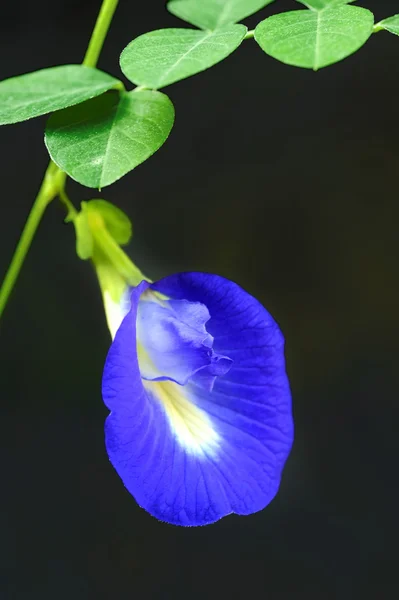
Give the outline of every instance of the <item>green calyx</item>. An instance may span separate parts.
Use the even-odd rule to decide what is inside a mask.
[[[74,223],[76,235],[76,250],[79,257],[83,260],[91,260],[96,271],[103,298],[108,325],[113,337],[120,322],[120,305],[129,287],[138,285],[142,280],[147,279],[126,254],[120,246],[128,244],[132,236],[132,225],[125,213],[107,201],[99,199],[81,203],[81,211],[67,219]]]

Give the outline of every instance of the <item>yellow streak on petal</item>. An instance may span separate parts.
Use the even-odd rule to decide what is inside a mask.
[[[203,454],[205,451],[209,453],[216,449],[220,438],[206,413],[195,405],[186,397],[188,391],[186,386],[182,386],[170,381],[164,381],[156,382],[143,380],[143,384],[146,390],[163,405],[173,431],[179,442],[188,452],[196,454]]]

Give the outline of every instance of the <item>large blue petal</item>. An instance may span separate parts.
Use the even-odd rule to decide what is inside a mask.
[[[140,375],[136,349],[136,314],[140,295],[148,284],[144,284],[133,290],[130,310],[118,331],[109,353],[104,371],[103,390],[104,401],[111,411],[106,423],[106,443],[109,456],[125,485],[142,507],[161,520],[180,525],[201,525],[213,522],[230,513],[247,514],[260,510],[272,500],[278,490],[283,466],[291,447],[293,436],[290,389],[286,376],[282,335],[276,323],[260,303],[234,283],[219,276],[199,273],[183,273],[166,278],[152,285],[152,289],[174,299],[183,299],[204,304],[211,314],[205,328],[214,339],[213,347],[216,353],[232,358],[234,362],[228,373],[216,379],[212,392],[206,391],[202,385],[200,372],[184,387],[172,382],[143,382]]]

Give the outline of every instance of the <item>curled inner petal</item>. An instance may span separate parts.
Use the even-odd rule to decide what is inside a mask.
[[[213,337],[207,332],[205,324],[210,318],[209,312],[204,304],[197,302],[189,302],[185,300],[160,300],[152,292],[147,292],[139,303],[137,318],[137,335],[139,366],[142,379],[150,381],[158,381],[169,380],[184,386],[195,373],[203,372],[203,382],[205,387],[211,389],[216,377],[226,374],[230,369],[233,361],[228,357],[215,353],[213,349]]]

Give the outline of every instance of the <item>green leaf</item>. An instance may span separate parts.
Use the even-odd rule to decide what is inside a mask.
[[[77,104],[100,95],[111,89],[123,85],[118,80],[99,70],[79,65],[65,65],[38,71],[5,80],[0,83],[0,125],[19,122]]]
[[[220,29],[214,32],[206,32],[189,29],[166,29],[150,32],[139,37],[129,44],[122,52],[120,62],[122,71],[130,81],[138,85],[156,89],[188,77],[211,67],[224,59],[240,45],[247,31],[246,27],[242,25],[231,25]]]
[[[287,64],[316,70],[339,61],[358,50],[367,40],[373,31],[374,18],[371,12],[362,8],[350,6],[338,6],[334,8],[327,8],[319,12],[303,10],[284,13],[273,16],[260,23],[255,30],[255,39],[263,50],[269,55]]]
[[[92,257],[94,244],[93,239],[92,233],[90,228],[87,214],[82,210],[73,220],[76,236],[76,250],[78,257],[83,260],[87,260]]]
[[[92,215],[100,217],[103,221],[106,228],[116,242],[121,245],[126,245],[130,240],[132,236],[132,223],[126,214],[121,210],[111,203],[101,199],[97,199],[86,202],[82,202],[82,210],[85,211],[88,216],[89,222]]]
[[[296,0],[311,9],[318,11],[324,10],[325,9],[334,7],[338,5],[347,4],[357,1],[358,0]]]
[[[376,25],[376,31],[378,31],[382,29],[384,29],[396,35],[399,35],[399,14],[398,14],[383,20]]]
[[[166,140],[174,123],[174,108],[168,97],[160,92],[150,91],[141,91],[119,94],[109,93],[75,107],[69,108],[52,115],[47,124],[45,140],[50,155],[54,162],[73,179],[86,186],[99,189],[113,183],[152,155]]]
[[[170,0],[167,5],[169,12],[189,23],[201,29],[209,30],[213,30],[229,24],[233,24],[244,19],[260,10],[272,2],[274,0]]]

